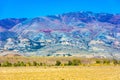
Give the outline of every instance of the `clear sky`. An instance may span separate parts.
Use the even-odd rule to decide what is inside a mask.
[[[114,13],[120,13],[120,0],[1,0],[0,3],[0,18],[17,18],[26,17],[30,18],[35,17],[48,15],[59,14],[68,12],[83,11],[101,12]]]

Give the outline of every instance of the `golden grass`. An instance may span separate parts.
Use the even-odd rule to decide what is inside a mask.
[[[89,67],[85,66],[76,66],[72,67],[74,66],[69,67],[65,66],[66,67],[57,67],[53,66],[51,67],[0,67],[0,80],[120,80],[120,66],[93,66]]]

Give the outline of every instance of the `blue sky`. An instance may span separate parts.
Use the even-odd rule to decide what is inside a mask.
[[[87,11],[98,12],[115,13],[120,13],[120,0],[1,0],[0,3],[0,18],[17,18],[26,17],[30,18],[40,16],[50,15],[57,14],[65,13],[69,12],[82,11]]]

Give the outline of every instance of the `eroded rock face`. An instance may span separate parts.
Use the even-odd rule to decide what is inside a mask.
[[[103,13],[82,12],[81,12],[71,12],[73,13],[68,13],[60,15],[49,16],[33,18],[34,19],[28,19],[20,23],[15,25],[15,26],[8,29],[7,27],[7,31],[0,32],[0,42],[2,45],[3,46],[0,45],[1,49],[14,50],[20,52],[21,54],[23,53],[26,55],[40,55],[44,56],[49,55],[54,55],[58,53],[74,55],[88,55],[92,56],[94,55],[108,57],[112,55],[110,54],[115,54],[119,55],[120,49],[120,17],[117,13],[116,15]],[[12,39],[9,41],[7,40]]]

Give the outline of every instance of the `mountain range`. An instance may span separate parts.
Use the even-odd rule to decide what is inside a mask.
[[[95,57],[120,58],[120,14],[101,13],[85,12],[72,12],[63,14],[55,15],[51,15],[33,18],[22,18],[18,19],[14,18],[4,19],[0,20],[0,55],[5,55],[4,51],[10,51],[17,52],[22,55],[29,56],[72,56],[91,57]]]

